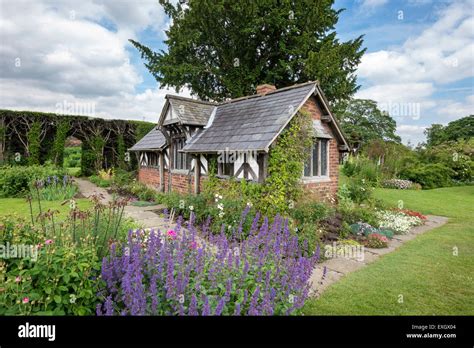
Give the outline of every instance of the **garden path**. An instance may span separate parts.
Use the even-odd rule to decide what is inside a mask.
[[[156,211],[164,208],[164,205],[157,205],[142,207],[127,205],[124,210],[125,216],[134,220],[143,228],[148,229],[154,228],[163,230],[169,228],[169,222],[166,222],[164,218],[159,215]],[[111,194],[105,189],[97,186],[88,180],[76,177],[74,179],[78,186],[80,192],[84,197],[89,197],[95,194],[99,194],[103,196],[102,201],[106,203],[111,202],[113,198]]]
[[[438,216],[428,215],[424,225],[418,226],[411,229],[409,233],[402,235],[395,235],[386,248],[377,249],[364,247],[363,253],[359,254],[355,253],[351,258],[338,257],[329,259],[317,265],[314,270],[310,279],[311,285],[310,296],[319,297],[326,288],[337,281],[346,274],[357,270],[376,260],[381,256],[395,250],[404,243],[414,238],[418,235],[433,229],[439,227],[447,222],[449,218]],[[324,253],[323,249],[320,253]]]

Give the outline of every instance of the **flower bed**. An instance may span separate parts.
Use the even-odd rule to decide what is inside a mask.
[[[386,228],[394,231],[395,234],[404,234],[408,233],[411,228],[419,225],[423,224],[423,220],[416,216],[411,216],[401,212],[387,211],[376,212],[377,217],[380,221],[380,227]]]
[[[420,185],[409,180],[399,179],[387,179],[389,180],[384,180],[382,183],[382,187],[386,188],[399,189],[405,190],[406,189],[421,189],[421,185]]]
[[[223,233],[216,236],[205,229],[206,239],[198,238],[192,220],[186,230],[181,228],[181,219],[175,229],[163,235],[152,231],[148,234],[138,231],[130,232],[127,244],[122,248],[112,246],[112,255],[104,260],[102,268],[102,276],[107,285],[103,295],[103,302],[97,309],[97,314],[114,315],[284,315],[296,313],[303,305],[308,294],[309,286],[308,282],[319,253],[312,256],[304,255],[299,247],[297,238],[290,234],[287,222],[277,216],[271,226],[266,218],[260,226],[258,213],[253,221],[248,237],[242,241],[242,225],[233,230],[233,237],[228,237]]]

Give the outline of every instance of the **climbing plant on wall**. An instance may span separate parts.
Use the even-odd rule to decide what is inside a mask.
[[[301,182],[300,182],[303,169],[304,161],[308,153],[308,149],[311,147],[313,135],[311,117],[307,112],[302,111],[297,114],[279,137],[270,150],[268,166],[268,176],[264,184],[262,202],[262,210],[283,212],[288,211],[288,207],[298,198],[302,191]]]

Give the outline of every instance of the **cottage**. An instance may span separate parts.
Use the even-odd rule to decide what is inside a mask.
[[[314,141],[310,156],[304,166],[304,170],[301,174],[304,186],[322,196],[336,194],[338,182],[338,166],[341,153],[348,151],[348,145],[336,120],[330,112],[326,98],[317,82],[309,82],[279,89],[267,84],[258,86],[256,94],[219,103],[212,103],[171,95],[167,95],[157,126],[129,150],[137,153],[139,161],[139,181],[164,192],[175,191],[182,193],[194,192],[199,194],[201,184],[208,174],[208,163],[212,157],[217,158],[217,175],[223,178],[232,177],[263,182],[267,175],[267,167],[269,152],[278,137],[298,111],[303,110],[310,113],[313,121]]]

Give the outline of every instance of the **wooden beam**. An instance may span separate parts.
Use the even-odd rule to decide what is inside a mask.
[[[172,169],[174,164],[174,160],[173,149],[174,149],[173,138],[170,143],[169,150],[169,156],[168,175],[168,192],[171,192],[172,178]]]
[[[199,154],[195,156],[194,175],[194,192],[195,194],[199,194],[200,192],[200,187],[201,167],[201,163],[200,156]]]
[[[265,180],[267,176],[268,170],[268,153],[260,153],[257,158],[257,161],[259,169],[258,182],[262,184]]]
[[[165,188],[164,177],[164,155],[165,157],[164,150],[163,151],[159,153],[159,166],[160,184],[160,192],[164,192]]]
[[[256,174],[251,167],[249,163],[246,163],[246,165],[248,172],[251,176],[254,181],[258,181],[256,180],[258,179]]]

